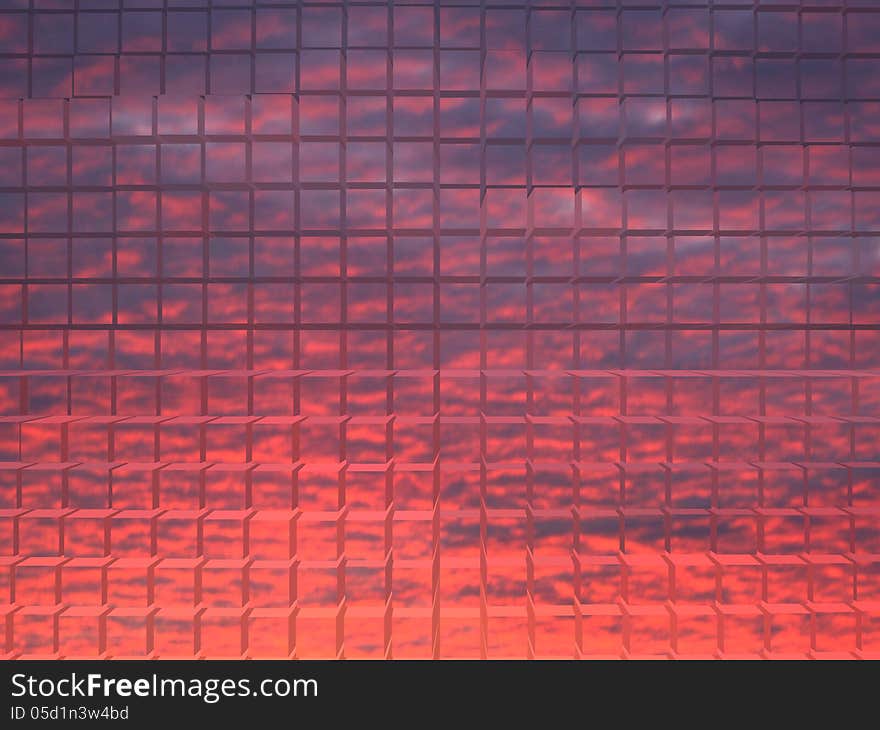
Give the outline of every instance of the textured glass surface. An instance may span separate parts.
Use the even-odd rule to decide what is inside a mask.
[[[880,654],[880,10],[875,0],[471,2],[398,3],[207,0],[2,0],[0,15],[0,617],[4,657],[518,657],[866,657]]]

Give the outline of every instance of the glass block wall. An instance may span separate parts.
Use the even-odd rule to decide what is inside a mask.
[[[868,657],[880,653],[880,11],[874,0],[296,2],[277,0],[3,0],[0,16],[0,461],[0,657],[568,658],[621,657]]]

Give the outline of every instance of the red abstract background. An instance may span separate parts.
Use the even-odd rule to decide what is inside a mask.
[[[3,0],[0,15],[0,609],[2,657],[581,658],[863,658],[880,656],[880,10],[875,0],[616,1],[295,2],[282,0]]]

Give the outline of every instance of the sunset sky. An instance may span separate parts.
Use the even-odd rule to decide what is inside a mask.
[[[880,656],[880,10],[876,0],[681,0],[326,2],[278,0],[0,0],[0,613],[2,658],[710,658],[864,658]]]

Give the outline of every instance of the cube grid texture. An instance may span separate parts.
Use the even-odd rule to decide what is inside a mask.
[[[879,658],[880,648],[880,10],[875,0],[483,0],[299,2],[292,0],[4,0],[0,13],[0,613],[2,658]]]

